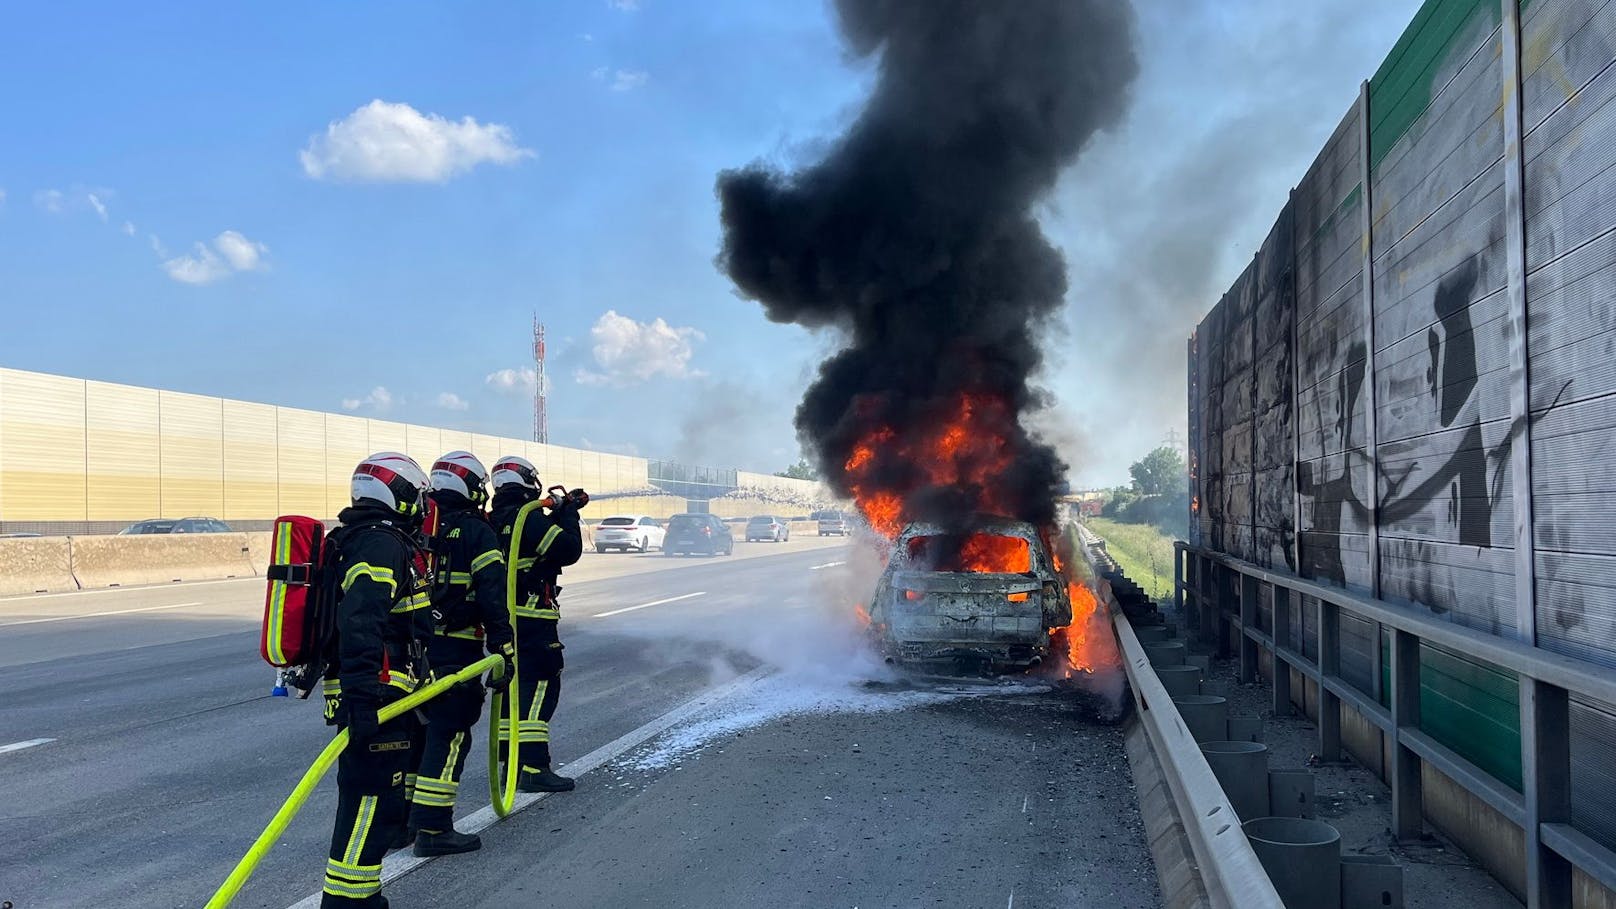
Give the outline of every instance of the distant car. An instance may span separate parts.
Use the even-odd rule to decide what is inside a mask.
[[[789,540],[789,526],[782,520],[773,516],[764,515],[751,518],[746,524],[745,533],[746,542],[762,541],[784,542]]]
[[[888,662],[912,664],[947,664],[989,672],[1025,669],[1050,655],[1049,629],[1064,627],[1072,622],[1072,605],[1044,538],[1031,524],[1002,518],[983,518],[964,536],[936,525],[917,523],[906,528],[895,542],[888,565],[879,582],[870,607],[871,629]]]
[[[822,537],[832,535],[845,536],[849,534],[852,529],[845,513],[837,511],[824,511],[815,513],[813,517],[817,524],[818,535]]]
[[[666,532],[660,520],[646,515],[618,515],[605,518],[595,529],[594,537],[596,553],[603,553],[610,549],[616,549],[626,552],[632,550],[644,553],[653,547],[662,548]]]
[[[205,517],[190,517],[179,519],[151,519],[135,523],[119,532],[119,535],[139,535],[193,533],[225,533],[232,532],[230,527],[220,519]]]
[[[35,532],[26,532],[21,531],[17,532],[8,532],[0,533],[0,538],[40,538],[42,534]]]
[[[697,513],[682,513],[672,516],[668,521],[662,548],[665,556],[689,553],[699,553],[708,555],[729,554],[733,552],[734,537],[727,524],[714,515]]]

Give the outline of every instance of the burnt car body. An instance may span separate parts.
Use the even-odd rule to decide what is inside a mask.
[[[1043,661],[1050,651],[1050,630],[1071,624],[1072,610],[1064,579],[1059,574],[1046,539],[1029,523],[1000,518],[976,521],[966,533],[923,522],[909,525],[897,539],[870,606],[870,630],[885,659],[895,663],[989,673],[1022,670]],[[991,558],[970,552],[977,542],[989,544]]]

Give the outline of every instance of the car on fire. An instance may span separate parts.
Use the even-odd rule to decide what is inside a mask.
[[[1071,624],[1073,607],[1046,537],[1030,523],[1003,518],[983,518],[970,522],[966,531],[929,523],[912,523],[897,537],[869,608],[870,631],[884,657],[891,663],[993,673],[1022,670],[1038,664],[1050,654],[1050,630]]]

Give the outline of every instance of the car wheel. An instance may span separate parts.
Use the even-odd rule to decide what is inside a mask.
[[[648,540],[643,537],[639,541],[638,546],[638,550],[641,554],[648,552]]]
[[[598,544],[594,547],[597,554],[602,554],[606,551],[606,547]]]

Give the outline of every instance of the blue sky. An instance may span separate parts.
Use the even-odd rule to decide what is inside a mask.
[[[872,74],[845,60],[828,7],[814,0],[576,0],[548,3],[33,4],[13,10],[0,37],[0,365],[519,436],[529,433],[528,330],[534,310],[549,325],[552,441],[770,471],[797,459],[792,408],[834,337],[770,323],[717,272],[716,172],[753,161],[806,162],[854,116]],[[1076,163],[1045,210],[1046,227],[1070,257],[1072,301],[1065,323],[1051,333],[1047,384],[1059,404],[1044,420],[1083,483],[1122,482],[1129,462],[1183,422],[1182,339],[1249,258],[1293,185],[1417,7],[1415,0],[1141,0],[1141,72],[1130,117]]]

